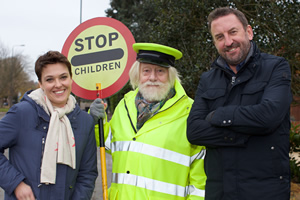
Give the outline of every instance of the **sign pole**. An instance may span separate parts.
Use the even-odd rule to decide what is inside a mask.
[[[98,121],[98,125],[100,148],[100,154],[101,168],[102,184],[103,200],[108,200],[107,180],[106,162],[105,147],[105,143],[103,127],[103,120],[101,117]],[[99,91],[101,91],[101,83],[96,83],[97,94],[97,98],[100,98]]]

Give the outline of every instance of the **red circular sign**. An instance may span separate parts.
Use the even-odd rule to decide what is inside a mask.
[[[81,98],[93,100],[98,97],[101,98],[107,98],[122,89],[129,79],[128,73],[132,64],[136,59],[136,54],[132,48],[132,46],[135,42],[133,35],[125,25],[119,21],[112,18],[102,17],[94,18],[84,22],[74,29],[65,42],[63,47],[62,52],[70,61],[72,65],[73,82],[72,87],[72,92]],[[98,88],[100,84],[102,88]],[[96,95],[100,93],[100,97]]]

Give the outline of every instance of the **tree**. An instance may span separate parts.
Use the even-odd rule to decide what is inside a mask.
[[[262,1],[254,0],[247,4],[243,4],[237,0],[235,4],[237,8],[246,14],[247,17],[254,30],[255,39],[262,51],[272,54],[284,57],[288,60],[291,67],[292,75],[292,90],[294,95],[299,96],[300,94],[300,75],[299,71],[300,67],[299,57],[300,49],[300,42],[299,38],[300,34],[300,1],[294,0],[278,0],[269,2],[267,1]]]
[[[270,1],[248,0],[239,1],[219,0],[212,1],[207,0],[126,0],[112,0],[111,4],[111,8],[106,11],[107,15],[116,19],[124,23],[131,31],[135,38],[136,42],[153,42],[167,45],[178,49],[182,51],[184,56],[176,65],[182,77],[182,83],[188,95],[193,98],[202,72],[209,70],[211,62],[217,57],[217,53],[213,45],[212,39],[208,31],[207,24],[207,16],[213,9],[223,6],[229,6],[240,10],[244,12],[254,30],[254,39],[262,51],[284,57],[289,61],[293,75],[292,80],[292,90],[295,95],[300,95],[300,39],[300,20],[299,16],[300,8],[300,2],[291,0],[278,0]]]
[[[0,50],[0,103],[1,103],[0,107],[4,106],[3,105],[3,99],[7,99],[10,108],[14,101],[15,102],[19,101],[18,96],[19,93],[24,94],[25,91],[36,88],[36,84],[35,84],[31,81],[30,80],[26,70],[25,58],[20,55],[16,55],[13,57],[8,56],[7,50],[2,46]]]

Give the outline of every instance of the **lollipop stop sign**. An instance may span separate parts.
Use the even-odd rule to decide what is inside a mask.
[[[72,66],[72,73],[73,77],[72,92],[81,98],[93,100],[98,97],[97,96],[100,83],[101,87],[100,98],[106,98],[116,93],[128,82],[129,78],[128,73],[131,66],[136,58],[136,53],[133,51],[132,46],[135,42],[133,36],[128,28],[119,21],[112,18],[102,17],[98,17],[86,21],[76,27],[68,37],[63,47],[62,52],[70,61]]]

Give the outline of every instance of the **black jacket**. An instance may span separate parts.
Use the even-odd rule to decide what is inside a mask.
[[[245,63],[235,76],[223,63],[220,57],[212,64],[212,69],[201,76],[193,106],[188,119],[187,136],[190,143],[207,146],[207,154],[205,160],[205,170],[207,175],[206,192],[205,200],[288,200],[290,191],[289,150],[289,132],[290,126],[289,109],[292,98],[290,85],[291,75],[289,64],[284,58],[278,57],[260,52],[253,41],[250,52]]]

